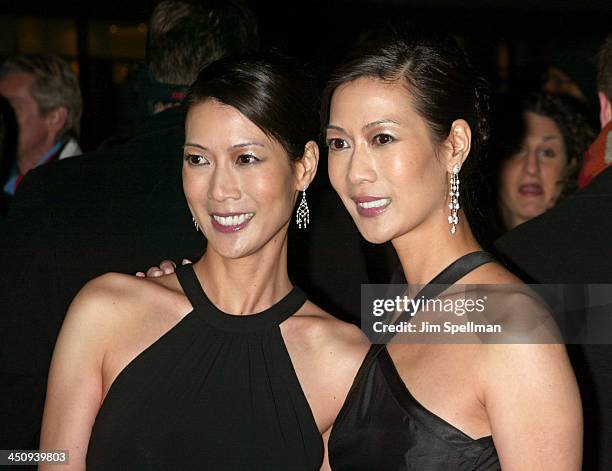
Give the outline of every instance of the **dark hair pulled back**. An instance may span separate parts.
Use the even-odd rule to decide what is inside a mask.
[[[489,136],[488,114],[489,110],[489,87],[486,81],[477,75],[465,52],[452,37],[446,35],[430,34],[408,26],[387,25],[384,29],[377,30],[364,39],[333,72],[323,95],[321,114],[323,127],[328,124],[332,94],[338,86],[365,77],[377,79],[388,82],[404,82],[411,97],[413,105],[418,114],[427,121],[432,140],[437,144],[442,143],[449,135],[452,123],[459,118],[469,123],[472,133],[471,151],[460,172],[461,188],[460,203],[479,239],[478,226],[484,216],[478,205],[478,197],[484,181],[481,164],[486,155],[486,147]]]
[[[305,68],[291,59],[276,53],[255,53],[248,55],[224,58],[213,63],[202,70],[188,92],[184,102],[187,113],[193,106],[208,100],[215,100],[236,109],[265,133],[283,146],[292,161],[299,160],[303,155],[304,147],[307,142],[316,138],[318,125],[316,92],[309,74]]]

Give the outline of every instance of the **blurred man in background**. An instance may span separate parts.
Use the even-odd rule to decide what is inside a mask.
[[[81,150],[76,140],[79,135],[82,110],[82,100],[78,80],[72,71],[69,64],[58,56],[38,54],[36,55],[20,55],[9,58],[0,67],[0,94],[9,101],[14,110],[18,125],[18,139],[17,158],[7,182],[3,182],[3,191],[12,196],[26,174],[34,168],[61,159],[81,154]]]
[[[15,197],[0,238],[0,252],[3,268],[0,276],[0,449],[36,449],[45,395],[47,373],[55,341],[70,301],[89,279],[109,271],[133,273],[165,258],[198,257],[204,249],[202,239],[195,231],[181,189],[181,163],[183,136],[183,114],[179,106],[182,95],[202,67],[224,56],[247,52],[258,45],[256,21],[249,10],[230,1],[212,3],[175,0],[158,2],[151,17],[147,49],[148,83],[147,88],[152,114],[134,138],[122,145],[38,168],[28,173]]]
[[[612,165],[612,33],[606,39],[599,53],[598,60],[597,82],[598,86],[598,98],[600,107],[599,120],[600,118],[601,131],[598,137],[586,153],[584,163],[579,176],[579,186],[582,188],[589,184],[593,178],[594,178],[608,167]]]

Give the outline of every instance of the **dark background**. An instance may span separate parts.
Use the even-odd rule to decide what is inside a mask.
[[[313,63],[321,72],[321,77],[355,40],[361,31],[387,18],[401,18],[423,27],[449,32],[462,42],[479,70],[498,92],[536,87],[542,68],[563,51],[580,51],[591,57],[612,25],[612,1],[500,0],[496,1],[476,0],[453,1],[449,0],[361,0],[321,0],[279,3],[249,0],[245,1],[256,14],[263,48],[275,47]],[[110,136],[129,135],[144,111],[138,92],[140,88],[138,71],[145,57],[146,24],[154,4],[153,0],[76,2],[63,0],[46,1],[24,0],[11,2],[4,0],[0,3],[0,59],[14,53],[46,52],[57,53],[69,60],[80,78],[84,100],[81,143],[84,150],[94,150]],[[594,112],[597,104],[593,93],[590,97]]]

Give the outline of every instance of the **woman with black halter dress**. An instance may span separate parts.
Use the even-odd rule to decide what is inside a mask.
[[[318,470],[324,460],[322,433],[329,429],[340,408],[368,346],[358,328],[338,321],[308,301],[302,291],[290,282],[287,272],[287,232],[296,200],[314,178],[319,150],[313,141],[318,121],[307,74],[283,57],[260,55],[218,61],[201,72],[186,98],[186,140],[183,153],[183,187],[196,229],[207,237],[207,250],[201,259],[171,275],[149,280],[120,274],[107,274],[88,283],[74,300],[62,328],[52,360],[40,448],[69,450],[70,464],[64,469],[114,470]],[[307,220],[305,201],[297,215],[301,225]]]
[[[466,470],[580,470],[582,421],[576,382],[563,345],[532,343],[540,339],[554,340],[554,326],[544,314],[540,319],[540,305],[526,296],[506,293],[499,285],[508,285],[512,291],[526,291],[519,280],[483,252],[471,230],[487,222],[478,219],[478,175],[487,135],[487,86],[476,76],[461,48],[449,37],[424,35],[412,30],[390,29],[365,41],[334,72],[323,97],[323,115],[329,152],[328,167],[331,182],[365,239],[374,243],[392,242],[409,286],[426,285],[421,292],[433,297],[433,283],[478,285],[499,294],[491,310],[499,312],[512,332],[520,326],[538,325],[521,343],[495,344],[474,340],[456,344],[394,341],[371,346],[329,437],[329,459],[333,471]]]

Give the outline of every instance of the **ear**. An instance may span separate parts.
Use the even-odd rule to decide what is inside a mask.
[[[598,95],[600,107],[600,121],[602,130],[612,119],[612,105],[611,100],[607,97],[605,93],[601,91],[598,91]]]
[[[453,122],[448,136],[443,145],[445,149],[444,155],[446,168],[449,173],[453,171],[452,170],[457,164],[460,169],[469,154],[471,146],[471,130],[469,125],[464,119],[458,119]]]
[[[315,177],[319,159],[319,148],[315,141],[310,141],[305,144],[303,158],[294,163],[294,172],[296,189],[301,191],[307,188]]]
[[[68,109],[64,106],[60,106],[53,109],[46,114],[45,118],[49,131],[54,133],[56,137],[61,130],[64,126],[67,120],[68,114]]]

